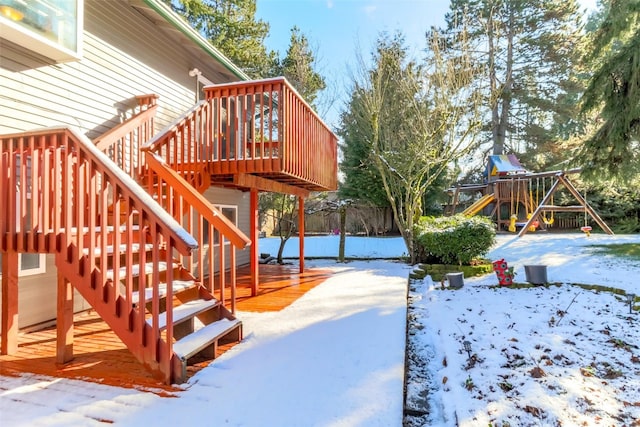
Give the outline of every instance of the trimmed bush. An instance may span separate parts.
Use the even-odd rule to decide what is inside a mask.
[[[460,215],[446,217],[421,217],[414,230],[416,255],[418,262],[432,264],[446,264],[469,265],[475,260],[485,255],[495,243],[496,230],[492,221],[488,218],[479,216],[471,217]]]

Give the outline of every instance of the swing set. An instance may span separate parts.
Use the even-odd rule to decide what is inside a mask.
[[[584,224],[581,229],[588,237],[592,231],[592,227],[588,225],[588,216],[589,214],[605,233],[610,234],[614,234],[608,226],[586,200],[586,196],[582,196],[571,182],[567,175],[579,172],[579,168],[567,171],[561,171],[537,173],[528,174],[530,178],[543,179],[546,177],[552,178],[552,184],[547,192],[543,189],[544,196],[530,216],[518,234],[518,236],[523,236],[527,231],[531,231],[531,227],[536,220],[541,219],[546,226],[554,223],[554,212],[577,212],[584,213]],[[553,203],[553,197],[555,193],[562,184],[575,199],[580,204],[571,206],[555,206]],[[550,216],[546,215],[550,212]]]
[[[482,192],[483,196],[462,213],[471,216],[483,211],[491,210],[490,217],[494,217],[499,229],[505,228],[512,233],[518,232],[518,236],[553,226],[556,212],[576,212],[584,213],[584,225],[579,229],[589,236],[593,228],[587,223],[589,214],[605,233],[614,234],[611,230],[587,201],[578,191],[569,179],[568,175],[579,173],[580,169],[531,173],[525,170],[514,155],[492,155],[489,160],[487,171],[488,183],[481,185],[458,186],[450,191],[453,195],[451,213],[455,212],[459,194],[465,191]],[[554,193],[563,185],[579,204],[571,206],[554,206]],[[510,216],[505,220],[502,215],[507,208]],[[524,215],[520,217],[520,209],[524,209]]]

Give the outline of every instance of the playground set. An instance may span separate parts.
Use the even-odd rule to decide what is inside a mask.
[[[448,213],[453,214],[458,206],[461,193],[481,193],[481,197],[461,212],[465,215],[472,216],[482,212],[495,220],[499,231],[518,232],[518,236],[522,236],[528,232],[547,229],[555,222],[555,212],[567,212],[584,213],[584,223],[580,228],[588,237],[592,229],[588,222],[588,214],[606,234],[614,234],[611,230],[570,181],[569,175],[580,172],[580,169],[550,171],[534,173],[527,171],[513,153],[508,155],[489,155],[486,173],[487,179],[485,184],[461,184],[448,190],[452,198]],[[579,205],[565,206],[554,206],[554,194],[563,185],[575,199]]]

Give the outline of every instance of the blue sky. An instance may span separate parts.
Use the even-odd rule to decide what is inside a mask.
[[[270,34],[266,42],[268,48],[279,51],[283,56],[288,46],[291,28],[297,25],[309,40],[313,49],[317,52],[318,70],[326,78],[329,88],[324,98],[338,99],[330,109],[326,103],[319,102],[318,111],[329,125],[337,125],[338,113],[344,104],[350,80],[349,68],[354,68],[357,49],[367,60],[378,34],[382,31],[393,32],[398,29],[402,30],[412,54],[419,56],[425,45],[424,33],[431,25],[444,25],[444,15],[448,10],[449,0],[257,0],[257,18],[270,23]],[[593,8],[596,0],[579,0],[583,6]]]

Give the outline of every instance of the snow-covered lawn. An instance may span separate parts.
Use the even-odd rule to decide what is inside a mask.
[[[637,311],[630,315],[626,297],[607,291],[590,290],[573,284],[605,285],[640,295],[640,266],[638,262],[602,255],[588,245],[640,241],[639,236],[613,236],[593,235],[589,238],[577,235],[533,235],[520,239],[500,235],[498,246],[489,254],[493,260],[503,258],[516,268],[516,282],[525,282],[524,264],[548,264],[548,280],[559,284],[525,289],[498,288],[495,274],[466,280],[461,290],[441,290],[441,285],[428,279],[415,283],[411,297],[417,319],[414,341],[427,364],[423,381],[411,385],[410,391],[414,396],[427,389],[430,415],[413,418],[414,426],[639,426],[640,421],[640,316]],[[463,341],[471,343],[470,355],[464,350]]]
[[[640,418],[640,314],[630,314],[625,298],[606,291],[586,290],[571,283],[602,285],[640,294],[640,264],[600,254],[588,245],[640,241],[640,236],[537,235],[520,238],[502,235],[489,256],[493,259],[504,258],[516,268],[516,282],[524,282],[524,264],[548,264],[548,279],[560,285],[524,289],[496,288],[495,274],[466,280],[461,290],[442,290],[428,278],[414,283],[411,296],[418,349],[426,361],[425,380],[410,384],[411,393],[425,391],[431,414],[412,418],[413,425],[454,426],[634,426]],[[330,260],[313,260],[306,265],[334,269],[336,274],[280,313],[238,313],[245,325],[245,340],[192,378],[174,398],[163,398],[151,393],[84,382],[27,375],[18,378],[0,377],[0,426],[92,426],[107,421],[126,426],[148,425],[161,426],[192,425],[282,427],[305,426],[401,426],[405,330],[406,284],[410,267],[390,260],[337,264]],[[348,238],[347,256],[380,258],[401,257],[405,250],[400,238]],[[337,236],[306,238],[305,252],[309,257],[337,256]],[[260,239],[260,252],[277,253],[277,239]],[[297,241],[288,241],[285,256],[297,256]],[[471,357],[462,349],[464,340],[471,342]]]

